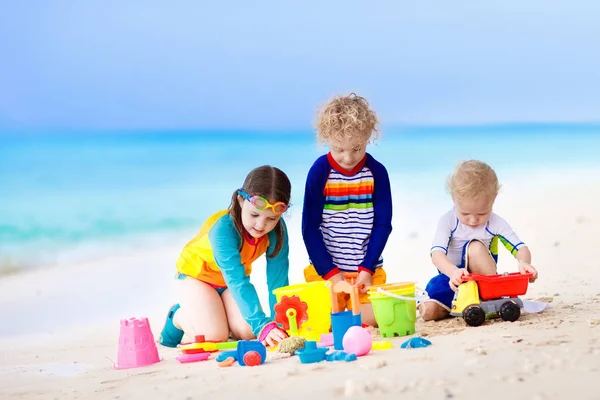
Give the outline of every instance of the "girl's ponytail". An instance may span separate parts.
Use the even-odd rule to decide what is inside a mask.
[[[237,188],[233,193],[229,210],[229,214],[230,214],[234,224],[235,228],[241,239],[240,244],[238,251],[241,251],[244,241],[244,228],[242,222],[241,211],[241,207],[238,200]]]

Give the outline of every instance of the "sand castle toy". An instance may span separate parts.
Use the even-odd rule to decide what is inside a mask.
[[[126,369],[147,366],[159,362],[160,359],[155,341],[147,318],[132,318],[128,319],[124,319],[120,321],[120,331],[118,353],[118,360],[114,367],[116,369]]]
[[[278,303],[274,306],[276,315],[275,318],[277,322],[281,324],[290,336],[301,336],[308,340],[319,340],[321,335],[329,333],[331,326],[331,299],[329,294],[328,281],[319,281],[293,285],[276,289],[272,292],[276,297]]]

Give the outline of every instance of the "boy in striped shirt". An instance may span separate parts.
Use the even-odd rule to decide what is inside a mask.
[[[302,233],[311,263],[304,271],[306,281],[329,280],[334,284],[351,276],[356,276],[356,283],[360,288],[360,298],[362,318],[365,323],[376,326],[374,315],[366,292],[369,286],[386,283],[386,274],[382,267],[382,253],[391,231],[392,208],[391,191],[387,169],[366,152],[366,145],[378,136],[377,117],[363,97],[352,95],[333,98],[319,111],[316,125],[318,141],[328,145],[330,152],[318,158],[309,171],[306,183],[302,220]],[[350,298],[339,297],[340,309],[351,308]]]

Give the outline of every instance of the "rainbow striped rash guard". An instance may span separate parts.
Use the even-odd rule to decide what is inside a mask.
[[[337,164],[330,153],[317,159],[309,171],[306,183],[302,219],[302,234],[311,262],[320,276],[326,279],[341,271],[354,272],[365,270],[373,274],[376,268],[382,266],[383,260],[381,256],[392,229],[392,204],[390,183],[387,171],[384,166],[367,153],[361,162],[351,171],[346,171]]]
[[[440,251],[444,252],[452,263],[456,265],[461,265],[463,256],[463,250],[468,242],[475,239],[482,241],[488,247],[496,263],[498,259],[498,241],[502,242],[507,249],[514,257],[519,249],[525,245],[518,237],[507,222],[496,214],[492,213],[488,222],[480,226],[473,228],[461,223],[457,217],[455,208],[454,207],[442,216],[439,221],[430,252]]]

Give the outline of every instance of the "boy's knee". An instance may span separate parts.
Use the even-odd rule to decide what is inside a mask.
[[[479,241],[472,241],[468,246],[467,252],[468,256],[468,272],[473,273],[487,275],[492,275],[496,273],[496,265],[487,247]]]
[[[468,244],[468,255],[471,256],[489,256],[489,251],[485,245],[481,242],[477,240],[475,240]]]
[[[449,316],[449,311],[440,305],[434,302],[428,301],[430,302],[421,303],[418,308],[421,314],[421,318],[425,321],[436,321],[445,318]]]

